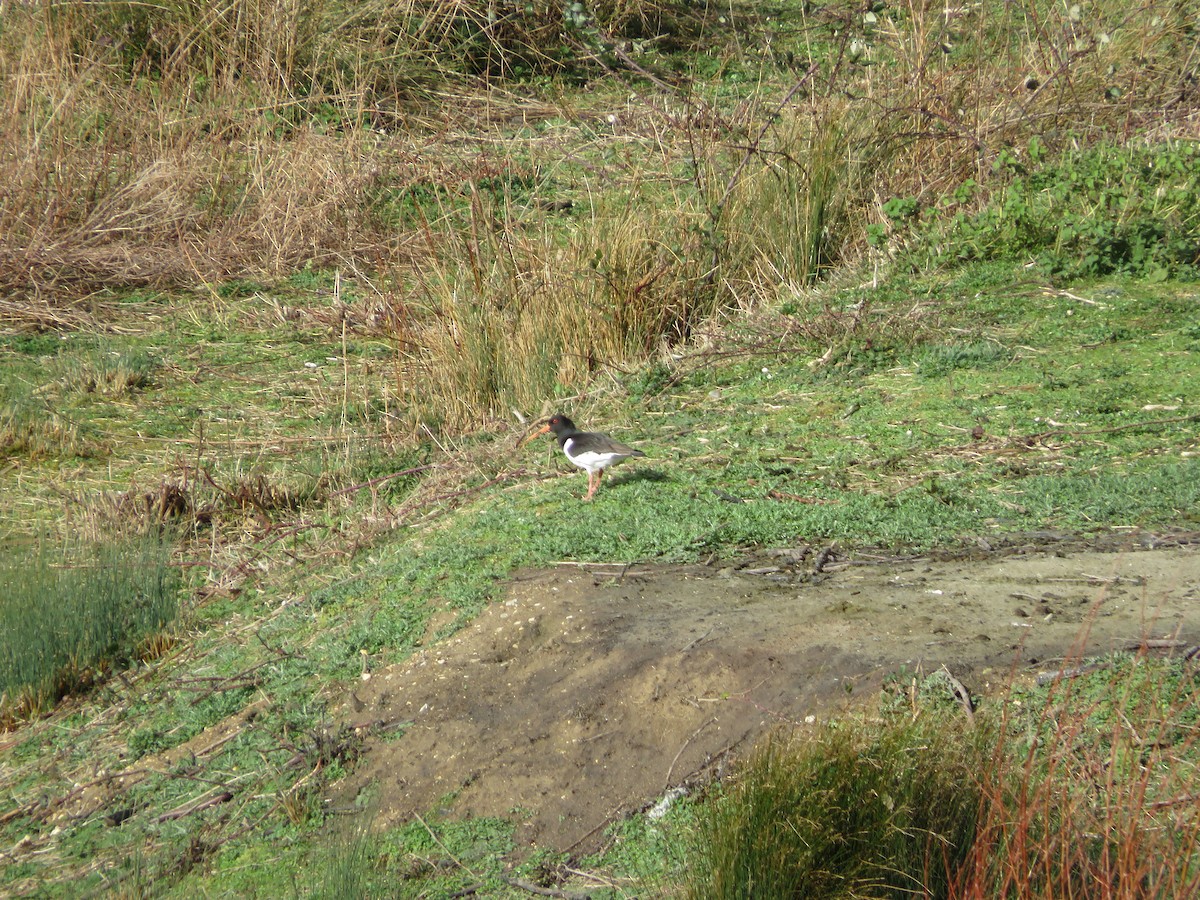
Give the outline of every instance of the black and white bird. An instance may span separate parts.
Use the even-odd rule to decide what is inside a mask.
[[[602,433],[580,431],[566,415],[556,414],[550,418],[542,428],[527,438],[525,442],[552,431],[569,462],[588,471],[588,491],[582,500],[591,501],[599,486],[604,469],[626,458],[646,456],[643,452],[630,447]]]

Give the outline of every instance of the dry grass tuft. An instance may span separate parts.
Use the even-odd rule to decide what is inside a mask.
[[[714,292],[703,284],[697,243],[676,208],[659,217],[627,207],[608,216],[599,211],[565,241],[548,231],[530,234],[514,226],[497,230],[482,226],[486,213],[476,205],[471,216],[475,225],[461,247],[426,258],[413,273],[420,291],[409,304],[401,395],[414,423],[461,430],[494,416],[506,416],[510,409],[537,409],[549,396],[581,390],[599,371],[618,370],[627,362],[653,353],[663,340],[683,340],[714,311]]]
[[[126,490],[78,497],[72,525],[77,533],[96,541],[139,535],[161,533],[164,527],[185,535],[211,534],[204,541],[215,546],[257,538],[277,524],[280,518],[309,505],[322,503],[330,494],[324,480],[294,483],[259,473],[219,482],[209,470],[185,465],[148,487],[133,484]]]
[[[36,463],[46,459],[99,456],[105,449],[96,439],[84,433],[76,422],[48,406],[31,399],[23,398],[0,405],[0,458],[20,457]]]
[[[140,354],[97,354],[92,357],[79,360],[62,367],[62,374],[54,385],[62,395],[81,394],[95,394],[115,398],[127,397],[150,384],[155,365],[149,358]]]
[[[44,159],[42,169],[17,173],[8,190],[25,192],[24,213],[31,213],[57,168],[65,165],[76,173],[75,183],[46,202],[64,207],[62,215],[33,220],[31,215],[8,216],[0,243],[0,289],[28,302],[33,325],[41,324],[36,301],[42,297],[80,296],[110,285],[186,286],[237,277],[280,276],[309,264],[322,267],[376,257],[386,241],[365,196],[380,183],[381,170],[335,138],[309,132],[285,142],[268,137],[232,145],[193,135],[189,150],[167,159],[141,155],[149,148],[131,147],[123,153],[124,180],[106,194],[99,182],[112,178],[100,148],[80,147],[63,159]],[[10,307],[10,318],[21,311]]]
[[[172,36],[163,28],[139,35],[139,20],[106,22],[107,5],[61,4],[43,16],[30,6],[8,11],[0,41],[0,74],[8,87],[0,103],[0,113],[15,126],[0,131],[0,158],[9,160],[0,192],[0,291],[6,295],[5,317],[19,325],[23,308],[31,326],[64,324],[61,309],[73,300],[107,286],[198,284],[232,277],[279,276],[310,263],[319,267],[375,260],[389,243],[371,201],[372,193],[397,176],[369,148],[324,129],[302,112],[286,76],[295,68],[276,57],[300,51],[268,44],[254,29],[238,39],[251,67],[265,70],[260,82],[247,78],[244,62],[223,43],[208,59],[231,59],[239,74],[226,80],[201,67],[203,22]],[[278,41],[294,41],[288,22],[273,22]],[[147,44],[131,62],[130,41]],[[198,6],[190,10],[199,17],[217,15]],[[269,18],[273,8],[254,9]],[[242,26],[223,23],[240,34]]]
[[[1104,662],[1067,661],[1064,677],[1046,695],[1010,685],[992,706],[964,719],[958,706],[918,700],[916,681],[896,707],[885,693],[884,721],[847,720],[793,739],[766,741],[738,768],[731,783],[701,809],[695,854],[686,869],[685,895],[704,898],[761,896],[923,896],[973,900],[1001,897],[1048,898],[1108,897],[1123,900],[1196,896],[1200,886],[1200,810],[1196,803],[1196,674],[1191,659],[1163,660],[1142,655],[1113,657]]]
[[[892,145],[895,158],[877,182],[883,196],[914,196],[925,202],[938,202],[969,178],[984,186],[992,179],[992,165],[1006,151],[1020,156],[1035,134],[1053,151],[1149,129],[1196,135],[1196,50],[1187,13],[1180,5],[1154,0],[1135,7],[1109,0],[1085,8],[1075,5],[977,5],[943,9],[910,1],[885,13],[864,44],[863,59],[894,64],[861,67],[862,104],[875,115],[880,136]]]
[[[1200,889],[1200,815],[1196,803],[1194,769],[1197,749],[1194,663],[1179,661],[1182,671],[1172,696],[1160,687],[1165,666],[1140,656],[1118,667],[1111,678],[1066,678],[1053,689],[1027,742],[1024,756],[1003,754],[1021,739],[1005,715],[1002,725],[1012,743],[998,746],[994,762],[981,773],[984,796],[976,838],[951,895],[957,898],[1024,897],[1037,898],[1088,897],[1136,898],[1196,896]]]
[[[201,526],[211,521],[212,513],[211,503],[197,508],[194,495],[188,482],[172,478],[164,478],[158,485],[151,489],[132,488],[109,498],[107,505],[107,517],[112,524],[122,523],[122,527],[129,527],[132,522],[134,530],[145,530],[146,525],[160,527],[168,522],[189,521],[194,526]]]

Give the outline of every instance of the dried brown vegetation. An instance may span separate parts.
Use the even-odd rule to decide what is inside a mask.
[[[339,269],[368,285],[402,351],[401,382],[410,428],[424,422],[457,431],[579,387],[596,375],[685,340],[710,316],[810,280],[865,251],[864,226],[887,223],[880,206],[895,195],[953,212],[985,197],[998,158],[1018,157],[1035,134],[1051,151],[1102,135],[1195,134],[1197,58],[1186,9],[1154,0],[1134,9],[1106,2],[1087,9],[1012,5],[945,8],[912,2],[880,10],[838,5],[798,14],[785,33],[753,8],[731,8],[733,22],[767,36],[758,59],[710,16],[682,3],[603,3],[582,12],[557,4],[367,3],[338,7],[315,0],[297,4],[182,5],[177,16],[134,4],[21,5],[7,10],[0,45],[5,182],[0,191],[0,316],[10,328],[71,327],[88,321],[78,302],[101,289],[148,285],[190,287],[235,278],[277,278],[305,266]],[[596,113],[552,106],[470,83],[471,76],[616,70],[651,76],[650,87],[607,118],[607,134],[592,138]],[[561,136],[524,143],[527,165],[465,133],[483,121],[494,131],[558,114],[595,147],[622,149],[628,162],[591,165],[600,182],[632,185],[620,199],[600,198],[592,184],[541,182],[539,171],[564,156]],[[666,59],[642,52],[694,47],[699,43],[757,75],[763,88],[735,105],[719,103],[661,68]],[[494,187],[510,176],[534,185],[536,203]],[[969,180],[977,189],[953,196]]]

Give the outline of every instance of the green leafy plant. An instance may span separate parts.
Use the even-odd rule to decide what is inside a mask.
[[[1200,146],[1183,141],[1152,144],[1104,145],[1068,153],[1057,161],[1043,162],[1042,152],[1029,152],[1030,168],[1020,167],[1010,183],[996,194],[980,213],[958,215],[944,232],[936,228],[939,248],[935,258],[1032,259],[1047,273],[1067,279],[1092,278],[1116,273],[1156,281],[1200,276]]]
[[[937,345],[928,347],[921,352],[919,359],[919,370],[924,377],[937,377],[942,376],[956,369],[982,367],[1012,358],[1011,353],[1001,345],[994,343],[979,343],[967,345]]]

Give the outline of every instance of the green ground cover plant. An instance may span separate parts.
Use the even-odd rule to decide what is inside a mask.
[[[996,165],[1011,172],[1011,180],[983,211],[972,214],[958,213],[951,222],[934,226],[945,231],[944,239],[932,243],[936,259],[946,260],[948,251],[958,258],[1031,259],[1050,275],[1068,278],[1091,278],[1122,273],[1155,282],[1172,278],[1195,279],[1200,250],[1196,242],[1198,211],[1196,198],[1200,184],[1200,151],[1192,141],[1116,145],[1103,143],[1048,161],[1043,145],[1035,137],[1023,157],[1003,156]]]

